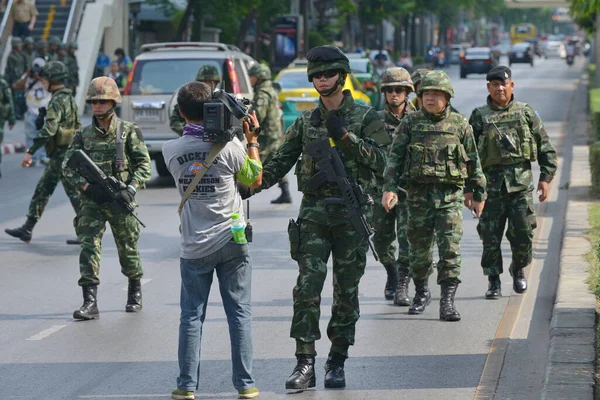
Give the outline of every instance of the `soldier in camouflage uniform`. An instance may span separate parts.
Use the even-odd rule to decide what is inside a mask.
[[[419,68],[414,71],[411,76],[412,81],[414,86],[415,93],[417,92],[422,79],[427,73],[432,70],[429,68]],[[411,102],[413,110],[419,110],[421,107],[420,98],[417,95]]]
[[[35,42],[33,38],[31,37],[26,37],[24,40],[24,45],[23,49],[22,54],[25,59],[25,64],[28,69],[31,66],[33,61],[35,57],[35,53],[34,48]]]
[[[349,176],[365,188],[375,184],[375,173],[382,170],[385,162],[385,148],[390,142],[382,121],[372,108],[356,104],[349,91],[342,91],[345,80],[351,71],[347,57],[335,46],[318,46],[307,52],[309,80],[320,94],[318,107],[301,115],[287,131],[282,145],[264,165],[262,186],[265,190],[280,181],[295,164],[299,190],[304,192],[297,222],[291,221],[289,227],[291,258],[298,262],[299,274],[293,293],[294,311],[290,335],[296,339],[297,366],[286,382],[286,389],[304,389],[315,386],[314,362],[316,353],[315,343],[321,336],[319,325],[321,294],[327,271],[327,261],[332,254],[334,281],[332,315],[326,332],[332,344],[326,365],[325,387],[345,387],[344,362],[348,355],[349,346],[354,344],[356,323],[359,317],[358,285],[366,266],[367,240],[359,236],[348,220],[334,214],[345,214],[345,205],[325,206],[325,197],[342,197],[337,184],[326,182],[317,189],[309,190],[306,186],[307,181],[319,171],[316,161],[305,153],[306,146],[313,141],[325,137],[332,138],[342,158]],[[371,217],[371,205],[365,204],[363,208],[367,218]]]
[[[8,83],[12,88],[13,102],[17,119],[22,119],[24,111],[24,98],[23,91],[15,89],[14,84],[19,81],[28,68],[30,66],[25,64],[25,58],[22,53],[23,40],[19,37],[13,37],[11,41],[12,50],[8,57],[6,67],[6,79]]]
[[[205,83],[214,91],[221,82],[221,78],[217,69],[217,68],[211,65],[203,65],[198,71],[196,78],[196,81]],[[170,117],[170,128],[175,132],[182,136],[183,133],[183,129],[185,125],[185,120],[179,113],[179,108],[177,104],[175,104],[173,111]]]
[[[514,83],[511,79],[511,70],[505,66],[496,66],[487,75],[487,86],[489,93],[486,104],[473,110],[469,121],[472,126],[481,159],[482,166],[488,182],[487,190],[488,194],[486,205],[477,227],[483,246],[481,264],[484,274],[488,276],[489,286],[485,296],[488,300],[501,297],[501,288],[500,275],[503,271],[501,248],[501,243],[507,220],[509,225],[505,235],[511,244],[512,260],[509,271],[513,278],[513,287],[516,293],[526,292],[527,284],[523,270],[531,263],[533,234],[536,224],[532,193],[534,187],[531,162],[538,161],[541,171],[537,188],[540,203],[546,200],[551,182],[557,170],[557,155],[538,114],[528,104],[516,101],[513,95]]]
[[[58,52],[59,48],[62,43],[62,40],[57,36],[51,36],[48,40],[48,54],[50,61],[57,61],[58,59]]]
[[[115,114],[116,104],[122,100],[115,81],[107,77],[99,77],[92,80],[87,92],[86,100],[91,106],[94,116],[91,124],[79,130],[67,152],[63,166],[67,179],[82,192],[82,205],[75,221],[81,242],[80,265],[81,278],[78,283],[82,288],[84,302],[80,308],[74,311],[73,318],[80,320],[87,320],[98,318],[99,314],[97,303],[97,286],[100,282],[99,274],[102,238],[106,228],[106,221],[110,224],[117,248],[122,273],[128,277],[128,294],[126,308],[126,312],[139,312],[142,308],[141,278],[143,273],[138,247],[140,225],[133,215],[124,213],[109,203],[105,193],[95,184],[89,184],[67,165],[69,159],[77,150],[83,150],[107,176],[113,176],[124,184],[120,194],[125,202],[135,203],[135,193],[144,187],[151,176],[151,164],[149,154],[140,130],[135,124],[119,119]]]
[[[48,46],[48,42],[45,40],[39,40],[36,44],[36,58],[38,57],[43,59],[47,62],[50,61],[50,57],[47,50]]]
[[[78,114],[78,108],[70,90],[64,87],[64,80],[68,77],[68,72],[63,64],[59,61],[46,63],[39,77],[48,81],[48,89],[52,94],[52,98],[48,104],[46,117],[42,127],[37,132],[33,144],[27,151],[22,162],[22,167],[28,167],[32,165],[32,155],[40,148],[44,146],[50,160],[37,184],[34,194],[30,203],[26,221],[24,225],[15,229],[5,229],[6,233],[28,243],[31,239],[33,228],[42,215],[50,197],[61,181],[76,214],[80,209],[80,199],[76,188],[65,179],[62,170],[62,164],[67,148],[73,139],[76,131],[81,126]],[[78,240],[68,240],[67,244],[79,244]]]
[[[259,138],[261,160],[266,160],[281,144],[283,137],[278,96],[271,81],[271,73],[268,67],[259,63],[255,63],[248,72],[254,91],[254,96],[252,102],[251,111],[255,111],[261,127],[261,132]],[[278,183],[281,190],[281,195],[277,198],[271,201],[272,204],[288,204],[292,202],[289,190],[289,185],[287,175]]]
[[[387,213],[380,201],[376,201],[373,207],[374,246],[387,273],[387,279],[384,291],[384,295],[387,300],[394,299],[394,304],[402,306],[410,306],[410,300],[408,296],[408,286],[410,278],[408,264],[408,244],[406,234],[407,212],[405,197],[401,196],[399,204]],[[407,99],[413,88],[412,80],[408,71],[403,68],[395,67],[387,69],[382,75],[381,82],[381,88],[386,100],[384,109],[378,112],[392,141],[395,130],[402,120],[411,110],[410,104]],[[382,189],[384,184],[383,169],[377,177],[377,184],[373,189],[371,193],[374,199],[381,199],[383,193]],[[397,260],[395,254],[396,249],[394,243],[397,237],[399,247],[399,252]]]
[[[7,119],[9,124],[9,129],[12,130],[16,122],[15,111],[13,103],[13,99],[10,87],[6,80],[0,77],[0,165],[2,161],[2,149],[1,145],[3,141],[4,135],[4,126]],[[1,170],[0,172],[0,178],[2,175]]]
[[[458,321],[461,317],[454,305],[454,297],[458,286],[461,266],[460,241],[462,234],[462,214],[463,190],[473,198],[470,207],[479,215],[484,206],[485,194],[485,177],[482,171],[471,127],[463,116],[451,111],[449,101],[454,92],[448,75],[442,71],[431,71],[423,78],[418,93],[423,105],[422,109],[405,117],[397,128],[384,175],[385,183],[382,203],[388,211],[398,198],[398,187],[405,185],[407,191],[409,259],[411,274],[416,286],[416,292],[408,314],[421,314],[432,299],[427,280],[432,271],[433,243],[437,243],[440,260],[437,264],[437,281],[441,286],[440,319],[446,321]]]
[[[75,53],[78,48],[77,42],[71,42],[66,46],[67,54],[65,58],[66,62],[65,63],[69,71],[68,85],[73,91],[74,97],[79,83],[79,69],[78,64],[77,57]]]

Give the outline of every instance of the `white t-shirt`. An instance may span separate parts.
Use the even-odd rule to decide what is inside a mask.
[[[231,225],[231,217],[233,213],[238,213],[243,219],[243,203],[236,184],[235,175],[242,167],[247,155],[242,143],[235,137],[220,152],[212,166],[208,170],[183,208],[181,222],[182,233],[181,252],[181,258],[188,259],[196,259],[208,256],[221,248],[232,240]],[[201,167],[200,163],[208,156],[213,144],[205,142],[200,138],[193,136],[181,136],[183,137],[164,143],[162,151],[166,166],[174,178],[179,194],[183,195],[189,184]]]
[[[25,88],[24,86],[26,103],[28,109],[27,111],[34,115],[38,116],[39,112],[38,109],[41,107],[47,107],[52,97],[52,95],[40,80],[34,80],[33,78],[27,77],[25,81]]]

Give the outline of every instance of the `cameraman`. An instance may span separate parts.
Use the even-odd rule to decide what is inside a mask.
[[[47,87],[45,81],[40,78],[39,74],[46,63],[43,58],[35,58],[27,72],[14,85],[16,89],[24,91],[27,108],[24,118],[25,134],[27,147],[31,148],[38,129],[42,128],[44,121],[44,114],[52,96]],[[33,166],[39,161],[43,164],[47,164],[50,161],[43,146],[32,156]],[[35,124],[40,112],[39,108],[43,108],[41,117],[39,123]]]
[[[243,122],[244,133],[247,141],[248,154],[237,137],[227,143],[184,205],[181,215],[181,307],[178,354],[180,373],[177,379],[177,387],[172,393],[173,399],[193,399],[199,384],[200,345],[206,308],[214,271],[217,275],[228,323],[232,351],[233,385],[238,391],[239,398],[256,398],[259,393],[252,375],[251,298],[250,292],[252,271],[248,245],[234,242],[230,228],[233,213],[243,216],[243,205],[235,180],[251,187],[259,187],[262,182],[262,166],[258,150],[258,128],[251,129],[247,122]],[[185,84],[178,90],[177,101],[180,114],[186,121],[182,137],[165,143],[162,150],[165,162],[182,196],[197,172],[204,168],[202,164],[215,143],[204,142],[204,103],[213,102],[211,88],[204,83],[193,81]],[[254,113],[249,116],[251,126],[258,127],[258,121]]]

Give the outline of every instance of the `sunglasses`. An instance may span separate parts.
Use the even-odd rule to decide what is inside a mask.
[[[405,91],[406,90],[402,87],[387,87],[383,88],[383,91],[390,94],[395,92],[395,93],[399,94]]]
[[[91,100],[87,103],[94,104],[99,104],[103,105],[108,103],[112,100],[106,100],[102,99],[100,100]]]
[[[312,75],[312,79],[321,79],[323,76],[328,79],[333,77],[337,75],[340,72],[338,71],[324,71],[326,72],[316,73]]]

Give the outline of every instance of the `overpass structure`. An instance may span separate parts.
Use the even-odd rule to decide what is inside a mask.
[[[506,7],[511,8],[539,8],[548,7],[553,8],[564,7],[568,8],[570,5],[570,1],[566,0],[505,0]]]

